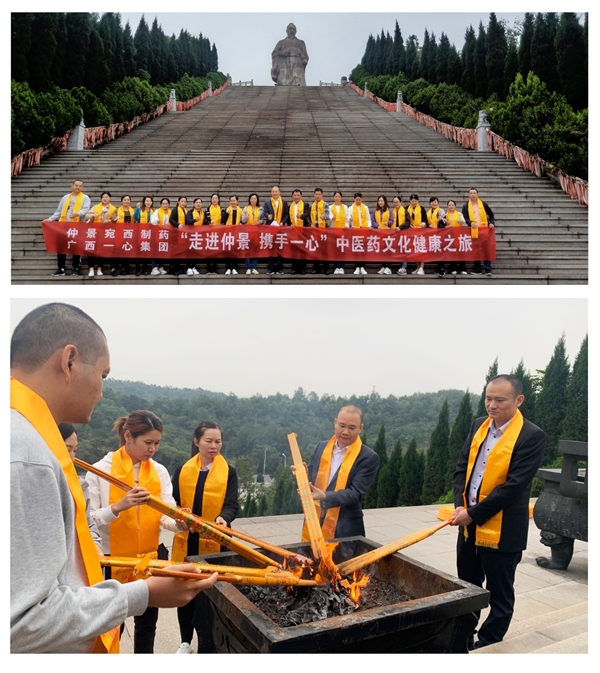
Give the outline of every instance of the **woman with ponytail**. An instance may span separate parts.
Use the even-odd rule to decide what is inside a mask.
[[[190,460],[176,470],[173,479],[173,495],[178,506],[188,509],[207,520],[225,526],[230,526],[238,512],[238,481],[235,469],[227,463],[221,454],[222,442],[222,431],[218,425],[210,421],[204,421],[194,429]],[[178,609],[178,617],[182,642],[177,653],[182,655],[190,652],[194,628],[198,637],[198,653],[210,651],[208,645],[204,643],[203,630],[207,622],[208,601],[205,596]],[[218,553],[222,550],[217,543],[200,537],[197,533],[185,531],[174,536],[172,560],[183,561],[186,556],[191,556]]]
[[[159,544],[159,535],[161,527],[174,532],[184,529],[185,525],[161,514],[152,508],[143,506],[152,495],[174,506],[170,477],[166,468],[153,460],[161,442],[163,426],[162,421],[150,411],[140,410],[115,420],[113,431],[118,432],[120,447],[116,452],[110,452],[95,466],[129,484],[133,488],[126,493],[96,475],[89,473],[85,477],[89,485],[90,513],[97,525],[102,539],[102,547],[105,555],[133,557],[158,551],[158,558],[167,559],[167,551],[163,544]],[[134,653],[152,653],[158,616],[158,608],[149,607],[142,615],[134,617]],[[115,579],[123,583],[135,580],[130,569],[111,568],[106,579]]]

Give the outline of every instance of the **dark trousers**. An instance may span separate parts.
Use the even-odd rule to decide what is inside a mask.
[[[490,593],[490,613],[478,632],[478,641],[482,647],[502,640],[508,629],[513,615],[515,602],[514,583],[516,568],[522,557],[522,552],[501,552],[494,549],[475,546],[475,523],[468,526],[468,539],[464,539],[462,527],[459,532],[457,547],[457,563],[458,577],[477,586],[482,587],[485,578],[485,587]],[[480,613],[475,613],[478,619]]]
[[[321,262],[315,262],[313,265],[313,271],[316,273],[325,273],[325,274],[329,273],[329,262],[323,262],[321,268]]]
[[[492,272],[491,271],[491,261],[483,261],[484,269],[484,273]],[[474,264],[474,273],[481,273],[481,261],[475,261]]]
[[[278,273],[283,271],[283,257],[270,257],[268,263],[268,270],[274,273]]]
[[[191,643],[195,629],[198,642],[197,654],[215,652],[212,637],[212,615],[209,600],[202,591],[196,598],[184,606],[177,609],[177,613],[180,631],[181,642]]]
[[[57,258],[58,268],[62,269],[66,269],[66,254],[57,254]],[[81,256],[77,255],[73,255],[72,265],[74,269],[79,268]]]

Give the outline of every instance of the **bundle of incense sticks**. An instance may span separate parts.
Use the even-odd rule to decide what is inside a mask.
[[[194,573],[181,570],[176,567],[183,564],[168,565],[161,567],[154,567],[152,560],[115,557],[104,557],[100,559],[101,566],[120,567],[129,567],[141,578],[148,576],[170,577],[189,580],[197,580],[209,578],[214,571],[218,573],[217,581],[222,581],[235,584],[263,586],[315,586],[319,584],[314,580],[301,579],[289,572],[283,571],[257,573],[247,572],[255,569],[250,569],[242,567],[192,564],[202,572]]]
[[[306,469],[297,443],[296,434],[292,433],[287,435],[295,469],[295,476],[298,486],[298,490],[307,526],[313,556],[315,560],[321,560],[325,549],[325,543],[310,486]]]
[[[348,560],[340,564],[338,568],[341,575],[348,575],[400,550],[412,545],[425,539],[449,524],[450,520],[430,528],[423,529],[359,556]]]
[[[156,497],[150,494],[149,501],[145,504],[162,513],[174,519],[182,520],[194,528],[200,536],[210,539],[227,548],[237,553],[241,556],[262,566],[281,566],[281,564],[253,549],[236,541],[230,536],[215,529],[212,525],[207,523],[199,517],[180,508],[172,506]],[[74,464],[101,477],[117,487],[127,492],[132,489],[130,485],[108,473],[79,459],[74,458]]]

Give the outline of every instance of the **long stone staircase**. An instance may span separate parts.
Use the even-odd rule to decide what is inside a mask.
[[[11,182],[12,232],[12,282],[21,284],[62,283],[164,283],[181,284],[246,283],[475,284],[585,284],[588,280],[588,209],[575,203],[547,178],[537,178],[499,155],[464,149],[403,114],[391,114],[345,87],[229,87],[217,97],[208,98],[187,112],[166,114],[97,149],[62,153],[43,159],[41,165],[25,171]],[[289,201],[293,189],[299,188],[310,203],[314,187],[321,187],[329,201],[337,188],[344,194],[344,202],[351,203],[354,191],[362,191],[364,202],[372,209],[379,195],[402,196],[406,204],[409,193],[418,192],[422,204],[428,206],[429,196],[437,196],[443,206],[450,197],[464,204],[470,187],[478,187],[481,198],[490,204],[496,217],[497,259],[493,266],[494,276],[434,276],[434,265],[425,265],[426,276],[379,276],[379,264],[366,265],[368,275],[289,276],[289,263],[284,276],[265,276],[266,261],[259,261],[260,276],[204,276],[204,262],[199,265],[201,276],[109,276],[88,278],[84,257],[83,276],[50,277],[56,266],[56,256],[46,252],[40,222],[53,213],[61,196],[68,192],[74,179],[82,179],[94,205],[104,189],[111,192],[115,203],[127,192],[135,203],[148,193],[156,198],[202,197],[206,203],[212,192],[220,192],[223,201],[234,192],[245,205],[249,193],[256,191],[264,201],[276,183]]]

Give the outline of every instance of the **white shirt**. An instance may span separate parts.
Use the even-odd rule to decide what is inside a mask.
[[[341,448],[336,440],[333,448],[330,466],[330,470],[328,480],[328,485],[330,484],[333,478],[337,472],[341,465],[347,452],[348,446]]]
[[[102,541],[102,549],[105,554],[110,554],[110,525],[119,515],[115,516],[109,503],[109,496],[110,482],[94,474],[88,472],[85,478],[89,486],[88,492],[90,502],[89,506],[92,519],[96,522]],[[160,479],[161,489],[161,500],[175,507],[176,503],[172,495],[172,486],[171,479],[167,470],[164,466],[151,459]],[[111,469],[113,452],[109,452],[104,458],[93,465],[110,474]],[[161,527],[173,532],[179,532],[175,520],[162,514],[160,521]],[[140,463],[134,466],[134,479],[137,485]]]
[[[481,484],[490,453],[512,420],[512,418],[499,428],[496,428],[493,420],[490,424],[488,432],[475,463],[471,477],[468,498],[468,506],[473,506],[478,503],[477,496]]]

